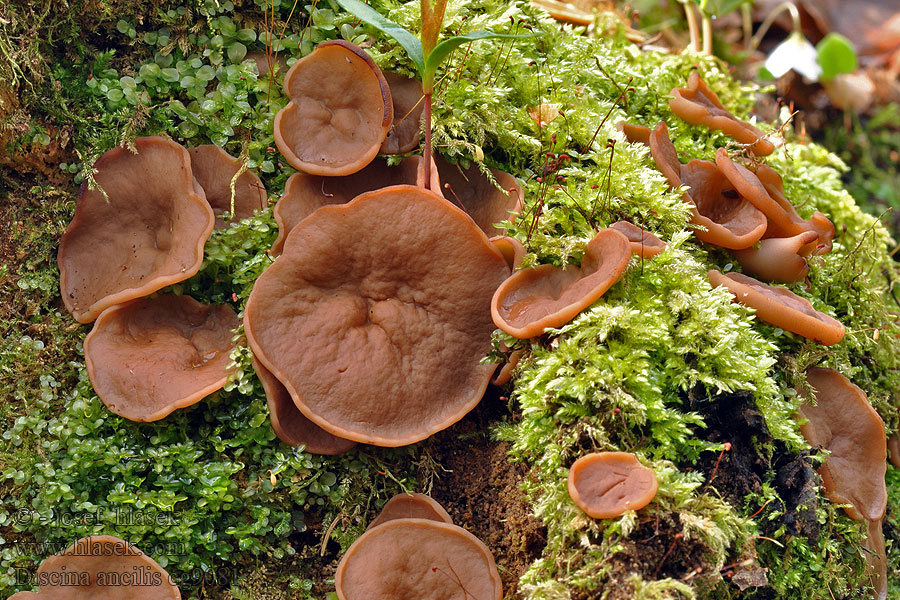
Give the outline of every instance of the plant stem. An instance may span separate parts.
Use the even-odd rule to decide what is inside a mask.
[[[682,4],[684,8],[686,18],[688,25],[692,50],[696,51],[700,51],[700,40],[696,15],[692,7],[692,2],[689,0],[679,0]]]
[[[702,18],[703,48],[703,52],[707,55],[713,55],[713,40],[711,22],[711,17],[703,13]]]
[[[802,28],[799,11],[794,3],[790,1],[785,1],[770,12],[750,41],[749,47],[751,50],[757,48],[776,18],[784,11],[789,11],[792,19],[792,26],[793,32],[801,32]]]
[[[423,151],[424,167],[425,171],[424,176],[424,187],[430,191],[431,187],[432,153],[431,117],[432,109],[432,93],[429,92],[424,94],[424,116],[425,138]]]

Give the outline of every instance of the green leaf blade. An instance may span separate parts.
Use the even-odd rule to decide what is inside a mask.
[[[447,57],[455,49],[464,44],[474,41],[486,39],[524,39],[536,37],[534,34],[503,34],[485,30],[479,30],[462,35],[449,38],[436,45],[431,53],[426,57],[424,67],[424,73],[433,75],[437,68]]]
[[[425,69],[425,61],[420,40],[414,35],[399,25],[391,21],[369,6],[358,0],[335,0],[339,6],[365,23],[394,38],[405,50],[422,75]]]

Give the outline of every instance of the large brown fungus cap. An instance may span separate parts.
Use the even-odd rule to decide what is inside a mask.
[[[412,151],[419,143],[422,115],[425,107],[423,86],[419,80],[392,73],[383,73],[389,87],[393,105],[393,122],[380,150],[383,154],[401,154]]]
[[[686,185],[691,188],[684,195],[685,200],[694,206],[691,222],[703,226],[705,230],[696,229],[695,234],[702,241],[731,249],[741,249],[750,247],[762,237],[766,230],[766,216],[734,190],[734,186],[719,170],[715,164],[707,161],[693,159],[685,166],[679,162],[676,150],[669,137],[666,125],[661,122],[649,136],[651,154],[658,167],[674,189]]]
[[[396,519],[368,529],[349,549],[339,563],[335,576],[336,589],[339,600],[498,600],[502,599],[502,583],[492,554],[484,544],[469,532],[452,524],[425,519]]]
[[[205,192],[206,198],[216,215],[215,227],[219,229],[227,227],[229,222],[225,220],[224,213],[231,213],[232,203],[231,180],[241,167],[241,161],[233,157],[216,145],[202,145],[190,149],[192,173],[194,177]],[[235,221],[252,216],[254,211],[265,208],[267,199],[266,190],[258,176],[249,171],[245,171],[235,180],[234,193],[234,212],[230,220]]]
[[[245,330],[255,357],[286,386],[299,409],[315,423],[339,437],[385,446],[399,446],[419,441],[459,420],[481,400],[495,366],[480,363],[491,347],[492,323],[489,310],[492,293],[510,273],[502,256],[466,215],[443,199],[414,186],[395,186],[361,195],[346,205],[324,207],[300,223],[288,236],[284,253],[256,282],[245,311]]]
[[[385,139],[393,119],[392,102],[388,85],[379,68],[361,48],[342,39],[320,43],[315,51],[295,63],[285,76],[284,88],[291,101],[275,116],[274,137],[279,150],[293,167],[311,174],[333,176],[354,173],[370,162],[376,155]]]
[[[144,298],[111,308],[100,315],[84,342],[84,353],[89,376],[96,393],[112,412],[133,421],[155,421],[163,418],[176,409],[192,405],[223,386],[226,382],[230,351],[234,348],[231,332],[241,323],[229,306],[206,306],[189,297],[166,294],[151,298]]]
[[[669,102],[670,107],[675,114],[690,125],[701,125],[720,130],[740,143],[748,145],[751,151],[758,156],[765,156],[772,153],[775,147],[759,129],[733,116],[721,103],[718,97],[700,77],[698,71],[692,71],[689,76],[687,88],[676,88],[671,91],[673,97]]]
[[[577,505],[591,517],[597,519],[605,519],[618,517],[628,510],[638,510],[646,506],[656,496],[658,485],[654,471],[642,465],[635,455],[625,452],[603,452],[590,454],[580,457],[570,468],[568,479],[568,487],[569,495]]]
[[[815,310],[809,301],[784,288],[770,286],[744,275],[736,273],[723,274],[716,270],[710,270],[707,275],[712,286],[725,286],[735,297],[734,301],[755,309],[757,318],[785,330],[830,346],[839,342],[844,337],[844,327],[840,322],[825,314]]]
[[[504,235],[506,230],[494,225],[503,221],[512,220],[521,212],[523,205],[523,190],[515,177],[497,169],[489,169],[502,189],[498,189],[494,183],[480,171],[476,163],[465,169],[448,162],[437,154],[433,159],[437,168],[442,186],[442,193],[450,201],[462,206],[479,227],[489,236]]]
[[[110,306],[147,295],[164,287],[191,277],[200,269],[204,245],[214,226],[215,217],[200,188],[195,188],[188,151],[176,143],[160,136],[135,139],[136,155],[119,146],[107,152],[94,164],[97,182],[107,194],[108,201],[99,190],[89,190],[86,183],[80,189],[75,215],[61,240],[58,255],[61,295],[66,307],[79,322],[89,323]]]
[[[405,158],[397,166],[389,166],[385,160],[377,158],[358,172],[340,177],[327,177],[297,172],[288,179],[284,194],[274,208],[274,217],[279,227],[279,233],[273,245],[271,253],[276,256],[281,254],[286,237],[298,223],[322,206],[344,204],[363,193],[394,185],[415,185],[421,157],[414,156]]]
[[[39,592],[22,592],[12,595],[9,600],[180,600],[181,594],[166,571],[155,561],[130,543],[113,536],[102,535],[81,538],[63,552],[49,557],[42,562],[37,572],[37,580],[40,584]]]
[[[886,439],[883,421],[868,401],[864,391],[833,369],[811,368],[806,371],[808,383],[816,390],[815,406],[804,404],[799,410],[801,416],[809,421],[799,427],[805,439],[812,445],[826,448],[831,453],[820,470],[826,494],[832,502],[849,505],[844,508],[852,519],[878,521],[884,516],[887,500],[885,479],[886,465]]]
[[[379,515],[369,524],[368,529],[375,527],[387,522],[398,519],[424,519],[452,524],[452,519],[445,509],[435,500],[426,494],[416,493],[399,493],[391,498],[385,505]]]
[[[348,451],[355,446],[356,442],[337,437],[319,427],[302,414],[296,406],[288,391],[280,381],[254,358],[252,365],[264,388],[270,415],[270,422],[278,438],[288,445],[295,446],[303,446],[306,452],[324,455],[337,455]]]
[[[517,271],[497,289],[490,306],[495,325],[516,338],[525,339],[540,335],[549,327],[561,327],[601,297],[611,286],[617,282],[627,267],[631,252],[630,241],[621,233],[611,229],[602,229],[588,244],[580,268],[570,265],[563,269],[554,265],[543,265]]]

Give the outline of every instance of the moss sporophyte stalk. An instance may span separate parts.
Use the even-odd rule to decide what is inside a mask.
[[[740,151],[726,135],[676,118],[667,100],[696,71],[731,114],[746,121],[757,89],[732,79],[725,64],[709,56],[655,52],[630,42],[618,14],[599,13],[592,34],[557,24],[528,2],[447,2],[436,41],[483,31],[531,37],[463,41],[433,66],[430,145],[442,159],[494,179],[494,168],[523,182],[523,213],[502,226],[527,249],[522,265],[579,266],[598,229],[624,219],[659,237],[668,247],[652,259],[634,258],[618,283],[568,323],[529,341],[494,332],[495,357],[521,351],[508,396],[509,412],[497,401],[465,422],[476,431],[459,443],[509,449],[540,531],[533,545],[495,554],[499,564],[518,555],[523,566],[501,570],[505,590],[519,598],[548,599],[621,595],[636,598],[833,598],[867,596],[867,526],[826,499],[816,471],[829,456],[805,442],[796,416],[808,392],[807,368],[832,367],[865,391],[889,435],[897,432],[898,332],[890,294],[897,272],[887,252],[894,244],[878,219],[862,212],[840,182],[846,164],[784,126],[784,143],[763,161],[783,178],[784,193],[804,220],[819,211],[834,223],[833,252],[809,261],[807,280],[783,286],[847,329],[843,339],[830,348],[766,323],[706,278],[709,270],[736,271],[736,256],[700,241],[681,188],[672,189],[643,144],[628,142],[616,126],[621,121],[652,128],[664,121],[677,156],[715,162],[717,150]],[[16,303],[0,327],[0,389],[11,401],[2,407],[0,594],[34,589],[15,573],[34,573],[47,555],[30,543],[47,541],[59,550],[88,535],[113,534],[144,550],[178,542],[181,549],[151,555],[178,583],[184,597],[328,597],[336,563],[390,496],[453,477],[434,462],[445,442],[460,437],[451,427],[440,439],[398,448],[358,447],[338,456],[318,456],[279,442],[270,425],[265,393],[252,368],[250,348],[239,344],[231,354],[232,373],[223,390],[156,423],[132,423],[107,411],[91,385],[80,349],[88,328],[78,327],[61,307],[55,244],[76,208],[74,186],[26,185],[10,197],[42,199],[40,208],[22,209],[18,243],[27,253],[0,280]],[[274,115],[289,102],[279,82],[243,55],[277,47],[289,67],[325,40],[343,39],[362,46],[380,70],[422,76],[409,48],[332,3],[259,2],[148,3],[121,27],[109,3],[36,20],[38,46],[50,39],[83,40],[48,60],[22,60],[13,80],[24,92],[18,105],[34,119],[32,137],[65,130],[72,152],[62,172],[94,183],[93,164],[104,152],[139,136],[166,135],[187,146],[216,143],[262,178],[271,205],[294,172],[275,149]],[[164,290],[243,310],[258,277],[274,263],[269,251],[279,228],[269,207],[209,235],[197,274]],[[595,451],[628,451],[657,476],[658,494],[646,507],[612,519],[589,519],[569,497],[565,474],[578,458]],[[896,597],[898,469],[886,467],[888,597]],[[379,0],[368,6],[420,40],[421,4]],[[4,49],[16,48],[31,8],[14,8],[0,30],[0,69],[6,69]],[[455,519],[478,510],[448,491],[442,502]],[[172,516],[169,520],[116,523],[129,509]],[[505,516],[475,534],[486,541],[492,527],[509,535],[518,522]],[[775,124],[757,122],[754,126],[774,139]],[[35,516],[26,524],[11,518],[24,508]],[[223,581],[216,569],[239,566]],[[502,449],[492,465],[506,464]],[[58,515],[98,515],[67,520]]]

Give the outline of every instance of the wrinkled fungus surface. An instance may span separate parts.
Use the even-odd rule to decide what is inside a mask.
[[[395,519],[368,530],[348,549],[338,566],[335,576],[336,589],[339,600],[500,600],[502,596],[502,584],[494,559],[489,549],[478,539],[466,530],[451,524],[425,519]]]
[[[296,62],[285,76],[284,88],[291,101],[275,116],[274,135],[277,147],[290,165],[307,173],[330,176],[347,175],[358,171],[375,157],[385,139],[393,119],[392,102],[388,85],[379,68],[361,48],[342,39],[320,43],[312,53]]]
[[[230,352],[233,348],[232,332],[240,323],[231,307],[204,305],[189,297],[166,294],[155,297],[140,299],[108,309],[101,314],[84,343],[86,365],[91,382],[100,399],[114,413],[133,421],[155,421],[163,418],[175,410],[195,403],[225,385]]]
[[[563,268],[548,264],[518,271],[503,283],[495,293],[491,305],[492,316],[497,327],[517,338],[524,339],[540,335],[549,327],[561,327],[601,297],[624,273],[631,255],[631,244],[621,232],[610,229],[603,229],[588,244],[580,268],[571,265]]]
[[[36,580],[41,583],[38,592],[20,592],[11,596],[10,600],[180,600],[181,595],[168,574],[158,563],[131,544],[113,536],[102,535],[81,538],[63,552],[51,556],[44,560],[38,569]]]
[[[393,497],[386,503],[381,512],[369,525],[369,529],[396,519],[407,519],[411,518],[432,520],[452,524],[452,519],[445,509],[436,501],[428,495],[419,493],[399,493]]]
[[[346,205],[324,207],[300,223],[288,236],[284,253],[256,282],[245,311],[245,330],[255,357],[283,383],[302,412],[321,427],[342,438],[385,446],[399,446],[419,441],[459,420],[480,401],[496,365],[480,363],[491,347],[490,297],[510,272],[502,256],[466,214],[428,191],[412,186],[395,186],[361,195]]]
[[[108,195],[108,201],[99,190],[90,190],[85,182],[80,189],[75,215],[61,240],[58,255],[61,295],[66,307],[80,323],[90,323],[105,309],[113,305],[144,296],[195,275],[202,263],[204,246],[214,226],[215,217],[200,188],[195,186],[188,151],[178,144],[163,137],[136,138],[137,155],[120,146],[109,151],[94,163],[96,181]]]
[[[288,445],[295,446],[303,446],[306,452],[324,455],[336,455],[349,451],[357,443],[333,435],[312,422],[300,412],[284,385],[269,371],[253,358],[252,365],[264,388],[270,415],[270,422],[278,438]]]
[[[839,342],[844,337],[844,327],[840,322],[825,314],[815,310],[809,301],[784,288],[770,286],[744,275],[736,273],[723,274],[716,270],[711,270],[707,273],[712,286],[724,285],[735,297],[734,301],[755,309],[757,318],[785,330],[830,346]]]
[[[589,516],[596,519],[605,519],[618,517],[628,510],[638,510],[648,505],[657,493],[658,485],[654,471],[642,465],[635,455],[625,452],[602,452],[585,455],[576,460],[569,470],[568,489],[571,499]]]
[[[234,186],[234,213],[228,221],[224,215],[231,212],[232,204],[231,181],[241,167],[241,161],[230,155],[221,148],[214,145],[202,145],[190,149],[192,174],[205,193],[206,197],[216,216],[215,229],[226,228],[230,222],[253,216],[254,211],[265,208],[267,199],[266,191],[260,179],[253,173],[245,170],[237,179]]]

